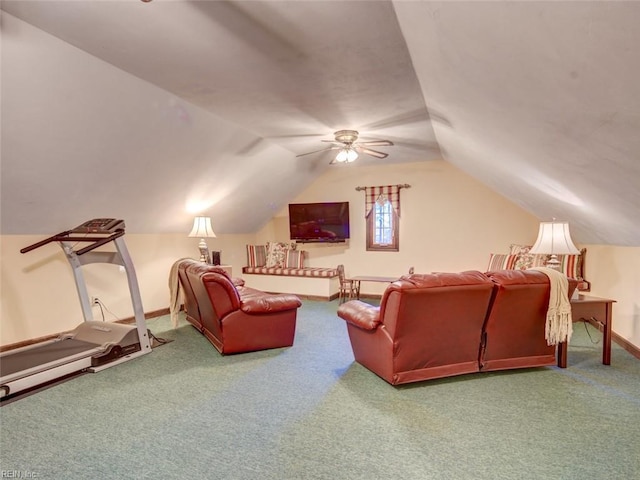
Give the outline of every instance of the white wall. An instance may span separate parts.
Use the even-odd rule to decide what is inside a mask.
[[[507,253],[511,243],[533,243],[536,239],[539,223],[537,219],[445,161],[431,161],[395,165],[364,167],[354,165],[339,165],[327,172],[290,203],[298,203],[332,201],[349,201],[350,207],[351,239],[345,244],[304,244],[300,247],[309,252],[309,266],[329,267],[344,263],[347,275],[400,275],[406,273],[411,266],[415,266],[416,272],[478,270],[486,270],[490,253]],[[410,183],[411,188],[401,189],[400,252],[367,252],[364,212],[364,192],[354,190],[358,186],[372,186]],[[287,209],[283,209],[256,236],[260,243],[270,240],[289,241]],[[386,286],[374,283],[361,285],[364,293],[381,293]]]
[[[43,239],[39,236],[7,235],[0,237],[1,275],[0,305],[0,344],[5,345],[74,329],[83,319],[71,269],[62,251],[57,244],[50,244],[25,254],[19,254],[20,249]],[[184,257],[199,258],[197,246],[199,239],[189,238],[186,233],[182,234],[141,235],[127,234],[124,238],[134,264],[145,312],[169,308],[169,294],[168,281],[170,268],[175,261]],[[126,276],[116,265],[91,264],[82,268],[90,296],[98,296],[108,309],[105,313],[105,320],[110,321],[134,316]],[[233,265],[233,276],[240,276],[242,267],[246,264],[246,244],[254,241],[254,235],[227,235],[208,240],[209,249],[221,251],[222,263]],[[99,308],[94,307],[93,312],[96,319],[101,319]]]
[[[613,331],[640,349],[640,247],[630,247],[599,245],[587,245],[586,268],[586,277],[592,282],[591,295],[617,300],[613,305]]]

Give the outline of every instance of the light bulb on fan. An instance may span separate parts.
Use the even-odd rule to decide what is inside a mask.
[[[336,157],[336,162],[343,163],[349,163],[355,161],[358,157],[358,153],[353,149],[349,147],[340,150]]]

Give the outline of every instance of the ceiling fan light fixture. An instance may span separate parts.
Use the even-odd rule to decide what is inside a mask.
[[[359,152],[379,159],[383,159],[387,157],[387,153],[376,150],[368,147],[393,146],[393,141],[383,139],[361,142],[357,142],[359,133],[354,130],[339,130],[334,133],[336,140],[320,140],[332,145],[322,149],[296,155],[298,157],[333,150],[339,151],[330,164],[339,163],[350,163],[359,158]]]
[[[358,157],[358,153],[352,148],[348,147],[340,150],[336,156],[335,161],[339,163],[349,163],[355,161]]]

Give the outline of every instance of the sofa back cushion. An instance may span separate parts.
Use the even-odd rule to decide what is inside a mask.
[[[187,276],[192,286],[199,309],[203,328],[211,333],[222,342],[222,335],[221,320],[232,311],[239,309],[240,299],[236,288],[226,272],[222,268],[202,263],[189,265],[186,270]]]
[[[406,275],[389,286],[384,293],[380,308],[380,317],[394,344],[394,371],[399,372],[431,368],[443,365],[451,366],[453,372],[457,365],[477,363],[482,329],[494,285],[483,273],[476,271],[458,273],[443,273]]]
[[[494,296],[484,328],[484,349],[480,360],[482,370],[498,370],[508,368],[520,368],[555,364],[555,345],[548,346],[545,337],[546,316],[549,302],[550,286],[549,278],[544,273],[533,270],[504,270],[492,272],[486,274],[496,285]],[[569,279],[569,299],[577,285],[577,280]]]

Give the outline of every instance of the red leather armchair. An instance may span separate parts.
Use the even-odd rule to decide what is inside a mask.
[[[375,307],[354,299],[338,307],[338,316],[346,321],[348,332],[356,361],[394,385],[480,371],[478,359],[482,330],[494,287],[493,282],[480,272],[470,271],[459,273],[416,274],[403,277],[389,286],[383,295],[380,307]]]
[[[199,262],[184,260],[178,266],[178,276],[184,295],[187,320],[195,326],[214,346],[222,355],[291,346],[294,340],[297,310],[302,304],[297,296],[288,294],[270,294],[243,286],[241,281],[235,284],[223,269]]]

